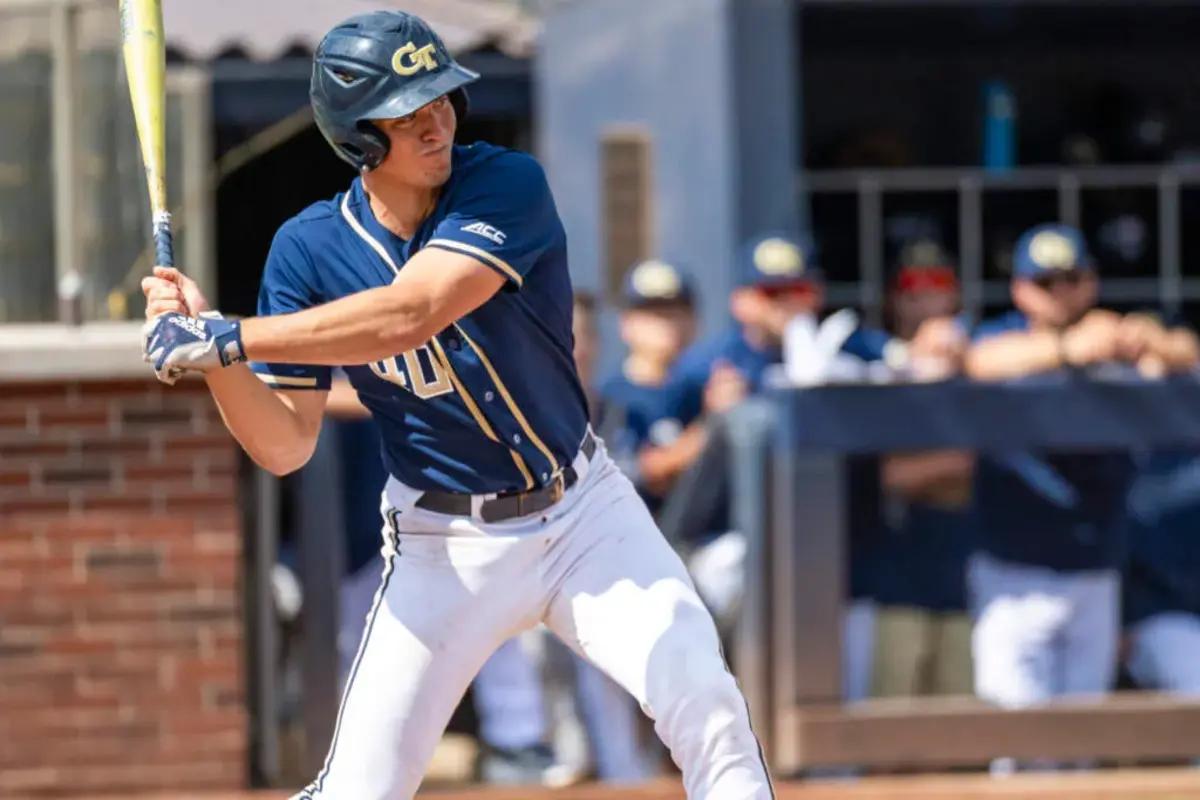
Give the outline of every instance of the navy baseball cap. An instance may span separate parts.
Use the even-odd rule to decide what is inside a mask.
[[[636,264],[626,274],[622,288],[622,299],[624,308],[640,308],[657,305],[692,305],[694,301],[694,291],[692,281],[687,272],[675,265],[658,259],[649,259]]]
[[[812,246],[807,242],[784,234],[770,233],[755,237],[744,244],[739,254],[737,268],[739,285],[744,287],[753,286],[763,287],[778,286],[800,283],[819,283],[824,279],[821,270],[816,265]]]
[[[1013,254],[1013,275],[1018,278],[1035,279],[1053,272],[1094,271],[1095,265],[1082,232],[1071,226],[1060,224],[1043,224],[1026,231],[1017,242]]]

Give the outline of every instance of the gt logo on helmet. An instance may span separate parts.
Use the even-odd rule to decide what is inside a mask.
[[[435,43],[430,43],[419,48],[411,41],[395,51],[392,60],[392,68],[397,74],[405,76],[412,75],[422,70],[435,71],[438,65],[435,53]]]

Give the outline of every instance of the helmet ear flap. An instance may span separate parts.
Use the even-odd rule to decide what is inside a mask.
[[[362,171],[369,171],[378,167],[385,158],[390,148],[390,142],[386,135],[372,122],[364,120],[357,123],[356,127],[361,136],[361,146],[360,153],[356,154],[354,158]],[[348,147],[344,143],[342,147]]]

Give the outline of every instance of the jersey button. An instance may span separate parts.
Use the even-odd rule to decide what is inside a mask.
[[[461,349],[462,343],[460,339],[456,337],[449,337],[447,340],[447,344],[450,349],[454,351],[458,351]]]
[[[485,392],[484,397],[485,401],[491,403],[494,399],[494,392],[489,390]]]
[[[518,434],[513,434],[512,439],[513,443],[516,444],[520,444],[521,442],[521,436]]]

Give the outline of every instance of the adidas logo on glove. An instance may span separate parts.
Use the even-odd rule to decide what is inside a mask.
[[[183,329],[189,333],[199,338],[208,338],[208,332],[207,327],[203,321],[176,314],[170,316],[168,321],[172,324]]]

